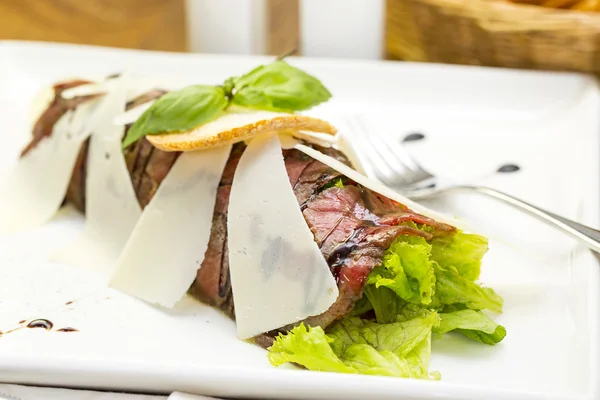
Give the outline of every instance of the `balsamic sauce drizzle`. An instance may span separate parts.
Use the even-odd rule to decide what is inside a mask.
[[[405,136],[402,140],[402,142],[408,142],[421,140],[425,138],[425,136],[423,133],[415,132],[417,133],[412,133]]]
[[[36,319],[29,322],[29,324],[25,327],[30,328],[42,328],[46,330],[51,330],[54,326],[52,322],[46,319]]]
[[[54,325],[50,320],[41,318],[43,319],[36,319],[32,320],[26,325],[27,320],[23,320],[19,321],[18,326],[4,332],[0,331],[0,337],[9,333],[19,330],[27,328],[32,329],[43,329],[47,331],[53,331]],[[65,327],[54,330],[57,332],[79,332],[79,330],[75,328],[71,327]]]
[[[497,170],[498,173],[509,173],[516,172],[520,170],[520,168],[518,165],[510,163],[508,163],[499,167]]]
[[[58,332],[78,332],[78,329],[70,327],[64,327],[66,328],[61,328],[56,331]]]

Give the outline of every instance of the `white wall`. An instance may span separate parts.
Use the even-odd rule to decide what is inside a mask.
[[[301,46],[303,55],[311,56],[362,58],[377,59],[383,56],[384,0],[301,0],[300,13],[301,25]],[[264,0],[187,0],[187,13],[190,49],[194,52],[256,54],[264,53],[265,34],[264,27]]]
[[[188,29],[189,49],[194,52],[215,53],[258,54],[264,53],[264,0],[186,0],[186,14]]]
[[[300,12],[301,18],[301,44],[303,55],[313,56],[359,58],[379,59],[383,54],[383,34],[384,0],[302,0]]]

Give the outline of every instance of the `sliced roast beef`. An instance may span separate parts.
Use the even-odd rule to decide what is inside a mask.
[[[342,187],[332,187],[323,191],[307,204],[303,214],[311,230],[315,236],[315,240],[320,247],[324,257],[332,263],[338,263],[340,248],[348,249],[349,243],[356,244],[362,240],[361,236],[370,228],[388,225],[379,222],[379,217],[366,208],[361,196],[362,189],[356,186],[348,185]],[[406,226],[402,226],[406,233],[416,235],[428,237],[429,233]]]
[[[229,269],[228,260],[224,259],[227,252],[226,244],[227,234],[227,210],[231,186],[229,183],[218,188],[215,209],[213,216],[210,236],[207,250],[203,261],[200,268],[198,269],[196,278],[189,292],[194,296],[204,302],[220,308],[228,308],[226,303],[230,286],[228,273]]]
[[[85,185],[87,174],[87,157],[89,144],[89,140],[84,141],[76,159],[72,174],[72,176],[67,189],[66,199],[78,209],[83,212],[85,211]]]
[[[436,221],[432,219],[414,212],[404,205],[397,202],[372,191],[363,189],[361,193],[362,198],[369,210],[378,216],[378,223],[385,225],[397,225],[409,221],[422,225],[426,225],[434,228],[434,233],[441,235],[455,232],[456,228],[450,225]]]
[[[306,204],[317,192],[321,188],[330,181],[342,176],[339,172],[324,164],[308,157],[309,161],[305,161],[305,166],[297,178],[290,176],[290,181],[297,199],[303,209]],[[335,158],[344,163],[349,165],[349,162],[343,154],[336,150],[328,148],[319,149],[324,153]],[[296,150],[290,150],[291,157],[301,157],[304,161],[307,156],[303,153]]]
[[[141,177],[136,190],[137,197],[141,207],[144,208],[150,201],[156,192],[161,183],[167,175],[173,165],[180,154],[179,152],[166,152],[155,149],[153,150],[148,157],[142,172]],[[145,138],[144,141],[149,143]]]
[[[309,157],[303,153],[295,150],[284,150],[283,152],[285,165],[288,176],[292,187],[296,186],[301,175],[306,168],[312,163],[313,159]]]

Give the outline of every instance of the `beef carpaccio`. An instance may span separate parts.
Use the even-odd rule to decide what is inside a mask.
[[[305,319],[306,325],[326,327],[347,314],[361,297],[367,277],[374,267],[381,265],[384,252],[399,235],[413,235],[430,239],[432,235],[442,235],[454,232],[456,228],[413,212],[404,206],[352,182],[333,169],[295,149],[283,151],[287,174],[303,215],[337,282],[340,295],[337,300],[325,313]],[[235,318],[227,252],[227,209],[234,172],[245,145],[239,142],[233,148],[220,182],[212,222],[211,234],[205,258],[189,291],[197,299],[221,309],[230,317]],[[141,207],[148,205],[162,181],[167,175],[180,153],[159,151],[146,140],[142,139],[126,149],[124,155],[134,188]],[[51,134],[53,126],[62,115],[94,96],[76,97],[66,100],[60,96],[62,91],[88,82],[74,81],[55,86],[55,98],[35,124],[33,139],[23,154],[33,148],[43,137]],[[78,155],[65,200],[85,213],[86,162],[88,145],[86,140]],[[166,91],[154,90],[137,97],[126,105],[130,108],[160,97]],[[344,154],[332,148],[319,148],[320,151],[348,165],[349,161]],[[256,342],[264,347],[271,346],[276,330],[257,337]],[[419,230],[399,223],[410,221],[432,227],[429,231]],[[284,331],[293,328],[288,325],[277,331]]]

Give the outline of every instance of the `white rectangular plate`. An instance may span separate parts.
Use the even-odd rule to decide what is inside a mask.
[[[234,323],[215,310],[186,297],[172,310],[159,309],[105,287],[103,279],[92,271],[48,262],[48,253],[75,237],[83,225],[83,217],[68,207],[49,224],[34,231],[12,236],[0,236],[0,331],[6,332],[24,320],[47,318],[58,328],[71,327],[79,331],[69,333],[39,329],[22,329],[0,336],[0,381],[20,383],[159,392],[182,391],[227,397],[386,399],[593,399],[599,397],[599,268],[595,256],[565,236],[501,204],[473,195],[447,197],[434,206],[471,221],[493,239],[483,267],[482,282],[496,289],[505,299],[505,313],[497,318],[509,331],[504,342],[492,348],[451,335],[433,341],[432,369],[443,373],[440,382],[311,372],[292,368],[271,368],[262,349],[236,339]],[[581,75],[435,65],[294,58],[292,62],[318,76],[334,94],[334,101],[313,111],[343,125],[339,113],[362,112],[371,128],[384,130],[393,141],[418,130],[426,139],[406,145],[427,168],[452,178],[480,181],[597,228],[599,220],[600,93],[594,79]],[[126,69],[142,75],[177,76],[180,82],[217,83],[269,59],[260,57],[177,54],[36,43],[2,42],[0,46],[0,176],[4,175],[27,139],[29,103],[39,89],[61,78],[93,74],[101,76]],[[522,170],[511,174],[498,174],[493,171],[506,162],[517,164]]]

